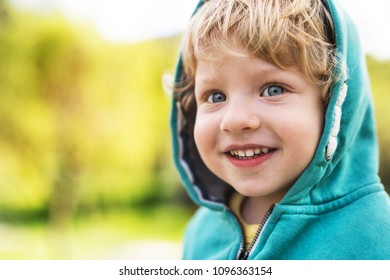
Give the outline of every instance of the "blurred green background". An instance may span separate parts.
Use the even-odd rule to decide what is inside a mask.
[[[15,9],[0,0],[0,238],[0,259],[116,259],[179,258],[184,227],[194,210],[193,204],[187,199],[172,163],[170,147],[169,122],[170,97],[163,91],[162,75],[174,69],[181,35],[133,44],[110,43],[100,38],[92,28],[72,24],[59,15],[40,15]],[[381,176],[385,186],[390,186],[390,132],[388,126],[390,119],[390,62],[367,57],[374,95],[381,152]]]

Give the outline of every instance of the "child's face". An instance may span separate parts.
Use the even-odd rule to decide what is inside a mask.
[[[300,72],[283,70],[264,60],[250,56],[243,48],[236,48],[243,56],[220,54],[217,61],[198,61],[195,79],[195,96],[197,104],[197,113],[194,132],[195,142],[202,158],[209,169],[243,195],[254,197],[278,196],[280,199],[284,195],[312,160],[322,132],[324,119],[324,111],[320,87],[309,83]]]

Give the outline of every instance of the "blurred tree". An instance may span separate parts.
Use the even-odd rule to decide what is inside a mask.
[[[110,207],[125,207],[147,201],[158,202],[170,195],[177,185],[177,179],[171,162],[168,121],[169,115],[169,100],[162,90],[162,75],[165,70],[173,68],[176,57],[178,38],[150,41],[132,45],[120,45],[104,42],[87,27],[74,27],[59,16],[41,16],[9,9],[7,23],[0,26],[0,135],[0,193],[0,205],[3,214],[18,211],[48,215],[52,223],[67,224],[78,211],[101,211]]]
[[[59,23],[53,28],[43,31],[37,39],[32,50],[32,57],[36,72],[36,78],[38,85],[38,91],[41,95],[42,100],[53,110],[54,136],[58,170],[53,182],[49,206],[49,213],[51,220],[55,223],[66,223],[70,222],[76,209],[77,197],[77,179],[84,165],[82,157],[83,151],[83,143],[79,136],[84,115],[84,103],[81,87],[81,81],[83,74],[87,72],[87,55],[85,50],[74,32],[63,24]]]
[[[368,57],[367,62],[370,75],[372,88],[374,97],[376,115],[378,135],[380,148],[380,175],[383,183],[390,194],[390,128],[389,130],[390,117],[390,61],[378,61],[372,57]]]
[[[0,0],[0,24],[4,24],[6,22],[8,15],[8,11],[7,2],[4,0]]]

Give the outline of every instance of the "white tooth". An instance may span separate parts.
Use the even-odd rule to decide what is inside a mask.
[[[229,152],[231,156],[234,156],[235,154],[233,150],[230,150]]]
[[[254,156],[254,151],[252,150],[246,150],[245,153],[246,157],[250,157]]]
[[[261,152],[260,148],[256,148],[254,152],[256,155],[257,153],[257,155],[261,153]]]
[[[238,156],[243,157],[245,157],[245,152],[241,150],[238,151]]]
[[[269,148],[264,147],[262,148],[261,149],[262,153],[264,153],[265,154],[269,152]]]

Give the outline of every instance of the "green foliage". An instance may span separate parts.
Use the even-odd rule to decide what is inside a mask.
[[[371,57],[368,57],[367,62],[368,67],[371,79],[371,83],[374,97],[378,135],[380,148],[380,176],[388,192],[390,193],[390,131],[389,127],[390,119],[390,61],[382,62],[384,61],[378,61]]]
[[[61,222],[68,220],[78,211],[99,211],[112,205],[128,205],[142,201],[158,201],[167,197],[175,191],[176,179],[171,162],[168,121],[169,115],[169,100],[162,90],[162,73],[174,67],[178,43],[177,38],[146,42],[134,45],[117,45],[104,42],[90,29],[72,25],[59,16],[41,16],[9,10],[1,22],[0,31],[0,151],[0,207],[3,216],[13,211],[46,212],[49,218]]]

